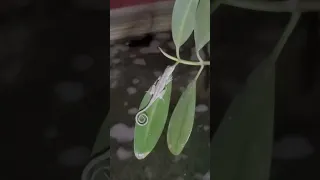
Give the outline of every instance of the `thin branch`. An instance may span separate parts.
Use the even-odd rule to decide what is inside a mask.
[[[287,25],[285,31],[284,30],[283,34],[280,39],[277,43],[275,47],[270,56],[270,58],[273,62],[274,63],[276,62],[282,50],[288,39],[292,33],[298,22],[300,18],[301,14],[300,12],[297,12],[293,13],[288,24]]]
[[[183,64],[197,66],[201,66],[202,64],[202,63],[198,62],[195,62],[188,60],[179,59],[170,55],[166,53],[159,47],[158,46],[159,50],[163,53],[163,55],[167,57],[167,58],[180,63]],[[210,61],[203,61],[203,63],[204,66],[209,65],[210,65]]]
[[[320,11],[320,1],[310,1],[312,0],[304,1],[290,0],[279,2],[260,1],[246,0],[223,0],[221,3],[223,4],[241,8],[259,11],[276,12],[295,12],[293,11],[308,12],[314,11],[316,12]]]

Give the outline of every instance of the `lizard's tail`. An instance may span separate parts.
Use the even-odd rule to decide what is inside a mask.
[[[145,126],[148,122],[148,116],[144,113],[138,113],[135,118],[136,122],[139,126]]]

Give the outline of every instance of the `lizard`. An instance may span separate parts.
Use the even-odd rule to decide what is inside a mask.
[[[171,66],[167,66],[167,67],[162,75],[160,76],[159,77],[149,89],[147,92],[148,93],[152,96],[151,97],[147,105],[136,114],[135,119],[136,123],[140,126],[145,126],[148,122],[148,117],[145,113],[146,110],[151,107],[151,105],[158,99],[162,99],[163,101],[163,95],[165,94],[166,90],[166,85],[172,81],[172,74],[175,68],[178,63],[175,64]]]

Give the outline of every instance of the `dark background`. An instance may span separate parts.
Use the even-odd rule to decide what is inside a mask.
[[[83,146],[91,150],[99,127],[106,116],[109,108],[109,64],[108,60],[109,48],[109,8],[107,4],[93,1],[47,0],[27,0],[23,1],[13,0],[0,1],[0,118],[3,124],[3,148],[2,159],[5,172],[0,175],[0,179],[20,179],[24,178],[37,179],[79,179],[83,166],[64,167],[59,165],[57,159],[59,154],[70,147]],[[83,96],[71,102],[67,102],[61,99],[54,90],[57,84],[62,82],[74,82],[81,85],[83,92]],[[79,55],[90,56],[94,61],[93,65],[86,71],[78,71],[71,68],[72,60]],[[57,127],[59,136],[53,139],[45,139],[44,132],[51,126]],[[88,2],[94,6],[86,6]],[[75,94],[71,88],[70,93]]]
[[[279,141],[283,138],[289,136],[302,136],[306,138],[315,149],[315,153],[311,156],[300,159],[286,160],[273,159],[271,171],[276,173],[276,175],[271,174],[271,179],[319,179],[318,169],[320,161],[320,156],[319,151],[320,145],[319,141],[320,135],[320,63],[319,59],[320,41],[320,21],[318,12],[303,13],[297,26],[287,42],[276,64],[276,89],[274,135],[274,142]],[[273,49],[280,37],[290,19],[290,13],[282,13],[262,12],[249,10],[227,6],[221,6],[211,16],[211,94],[211,112],[210,116],[211,122],[211,136],[213,136],[226,112],[231,102],[237,93],[241,91],[245,85],[248,75]],[[234,86],[228,86],[232,90],[227,90],[226,82],[231,80],[238,83]],[[286,152],[295,151],[293,144],[292,147],[288,146]]]

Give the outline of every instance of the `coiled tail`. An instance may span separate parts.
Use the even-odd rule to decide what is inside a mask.
[[[144,112],[140,112],[138,113],[137,113],[135,117],[136,123],[140,126],[145,126],[148,122],[148,117]]]

